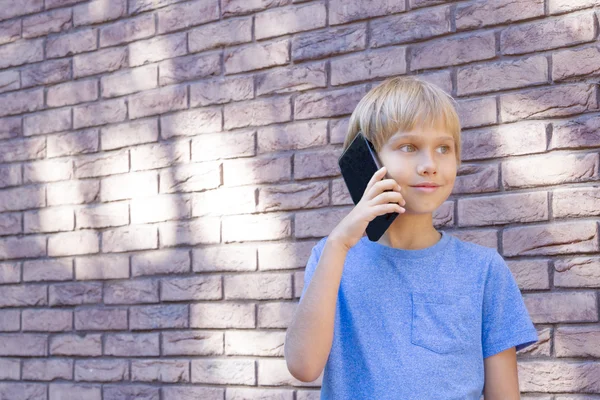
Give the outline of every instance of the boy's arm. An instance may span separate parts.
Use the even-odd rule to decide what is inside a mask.
[[[346,246],[328,238],[326,242],[313,275],[301,301],[298,305],[292,321],[287,330],[284,348],[284,353],[288,369],[293,376],[300,381],[311,382],[317,379],[325,367],[332,346],[336,305],[339,288],[344,265],[348,250]]]
[[[519,400],[520,396],[517,365],[516,351],[515,346],[484,359],[484,371],[485,376],[484,391],[484,400]]]

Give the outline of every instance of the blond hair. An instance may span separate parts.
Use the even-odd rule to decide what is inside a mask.
[[[377,86],[373,88],[361,99],[350,117],[348,131],[343,146],[344,151],[360,131],[372,143],[378,153],[389,138],[399,131],[408,132],[418,126],[429,127],[440,127],[452,135],[455,141],[457,168],[461,162],[460,157],[461,145],[460,134],[461,130],[459,118],[454,106],[455,100],[448,94],[436,85],[411,76],[401,76],[387,79]]]

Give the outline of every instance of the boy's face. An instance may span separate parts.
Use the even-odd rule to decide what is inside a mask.
[[[396,132],[383,146],[378,153],[380,160],[387,169],[389,177],[393,178],[402,188],[401,193],[406,203],[406,213],[418,214],[423,213],[431,213],[441,205],[451,194],[457,174],[456,147],[452,135],[441,128],[417,126],[414,130],[407,132]],[[432,182],[441,186],[433,190],[420,189],[415,187],[425,182]]]

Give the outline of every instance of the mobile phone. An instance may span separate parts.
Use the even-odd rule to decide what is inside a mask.
[[[348,147],[338,159],[338,163],[340,170],[353,202],[356,206],[361,199],[366,189],[369,182],[373,176],[382,166],[380,161],[376,153],[374,145],[360,132],[359,132]],[[366,229],[367,235],[370,241],[377,241],[385,232],[399,214],[394,212],[378,216],[369,223]],[[390,177],[386,171],[386,178]]]

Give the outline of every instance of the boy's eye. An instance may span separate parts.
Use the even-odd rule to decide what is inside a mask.
[[[445,154],[451,151],[451,147],[446,145],[439,146],[441,147],[439,148],[443,148],[446,150],[441,153],[444,154]],[[399,149],[401,149],[407,147],[413,148],[414,146],[410,144],[406,144],[399,147]]]

